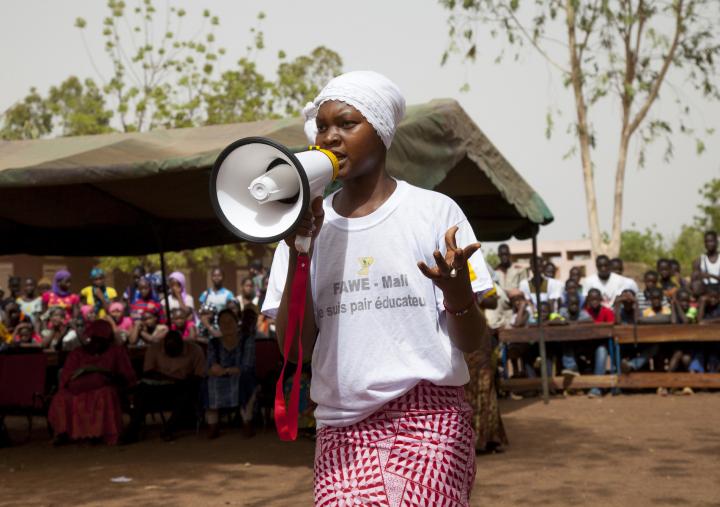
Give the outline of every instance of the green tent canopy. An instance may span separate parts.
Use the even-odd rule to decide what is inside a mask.
[[[231,142],[247,136],[263,136],[300,150],[307,145],[300,118],[136,133],[118,133],[26,141],[0,141],[0,255],[20,253],[43,255],[136,255],[163,250],[179,250],[240,241],[224,229],[213,213],[209,197],[209,173],[217,155]],[[538,194],[527,184],[456,102],[452,100],[437,100],[409,108],[389,151],[388,168],[392,175],[416,185],[448,194],[462,207],[481,242],[530,237],[539,226],[552,222],[553,215]]]

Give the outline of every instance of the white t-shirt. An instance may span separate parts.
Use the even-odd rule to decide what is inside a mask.
[[[551,278],[543,277],[547,282],[547,291],[541,292],[540,297],[541,302],[552,300],[562,299],[564,290],[563,284],[559,281]],[[523,292],[525,299],[537,307],[537,299],[535,290],[530,290],[529,280],[525,279],[520,282],[519,289]]]
[[[363,420],[391,400],[403,395],[423,379],[438,385],[461,386],[470,380],[462,352],[453,345],[447,333],[442,293],[417,267],[418,260],[434,267],[433,250],[445,251],[444,233],[454,225],[458,225],[457,245],[463,247],[476,241],[472,228],[458,205],[445,195],[415,187],[403,181],[397,181],[397,189],[379,208],[368,216],[348,219],[337,214],[332,207],[333,194],[324,200],[325,221],[315,243],[310,274],[316,321],[319,331],[312,358],[311,398],[319,405],[314,413],[319,426],[345,426]],[[261,311],[274,318],[280,303],[287,272],[289,249],[282,241],[275,252],[266,297]],[[494,287],[482,254],[479,250],[470,258],[472,287],[477,294]]]
[[[611,272],[607,280],[601,280],[597,274],[590,275],[582,281],[583,292],[586,297],[590,289],[597,289],[601,292],[603,300],[603,305],[610,307],[614,304],[615,298],[621,294],[625,289],[632,289],[637,295],[638,289],[637,284],[631,279]]]

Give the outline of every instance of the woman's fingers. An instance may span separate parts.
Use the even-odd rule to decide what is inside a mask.
[[[424,276],[433,280],[437,280],[441,278],[437,270],[430,269],[425,262],[421,261],[417,263],[418,267]]]
[[[478,250],[481,248],[481,244],[478,241],[467,246],[463,249],[463,253],[466,260],[469,260],[472,255]]]
[[[439,250],[435,250],[433,254],[436,264],[438,270],[441,275],[445,276],[449,276],[451,268],[446,261],[445,257],[441,253]]]
[[[445,237],[445,241],[448,252],[450,249],[455,250],[458,248],[456,243],[456,239],[455,237],[459,227],[455,225],[446,231]]]

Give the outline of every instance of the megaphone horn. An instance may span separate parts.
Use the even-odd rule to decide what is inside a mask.
[[[214,211],[225,227],[238,237],[256,243],[269,243],[278,241],[293,233],[314,197],[322,194],[325,187],[336,178],[339,167],[338,160],[332,152],[311,145],[307,151],[294,153],[284,146],[264,137],[247,137],[234,142],[224,149],[216,160],[211,173],[210,186],[210,198]],[[296,248],[302,252],[308,252],[311,238],[296,237]]]

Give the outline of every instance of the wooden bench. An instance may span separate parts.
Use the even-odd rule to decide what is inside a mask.
[[[571,342],[604,339],[611,340],[611,356],[615,371],[620,371],[620,345],[662,343],[720,342],[720,324],[698,325],[640,325],[636,326],[604,324],[586,325],[544,326],[543,330],[546,342]],[[720,389],[720,373],[710,373],[696,374],[685,372],[634,372],[629,374],[591,375],[583,375],[575,377],[554,376],[548,379],[550,389],[561,390],[569,388],[586,389],[595,387],[609,389],[652,389],[660,387],[671,388],[689,387],[703,389]],[[504,329],[499,331],[499,339],[502,344],[539,342],[540,330],[536,327]],[[541,389],[541,378],[518,378],[516,379],[502,379],[499,386],[509,391],[525,391]]]

